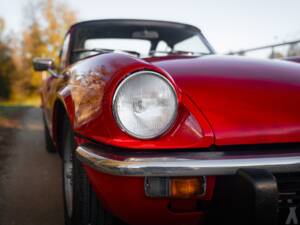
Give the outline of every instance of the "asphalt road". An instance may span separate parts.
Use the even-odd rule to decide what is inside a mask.
[[[41,113],[39,108],[19,107],[0,107],[0,224],[7,225],[63,225],[63,211],[61,181],[61,162],[57,154],[48,154],[45,149]]]

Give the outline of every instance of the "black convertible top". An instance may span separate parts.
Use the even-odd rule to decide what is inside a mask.
[[[80,22],[73,25],[70,30],[75,33],[75,37],[76,47],[80,49],[81,45],[80,40],[90,39],[97,38],[132,38],[135,32],[151,31],[155,31],[159,34],[159,39],[167,42],[171,46],[189,37],[202,32],[197,28],[193,26],[181,23],[173,22],[162,21],[146,20],[122,19],[107,19],[105,20],[95,20]],[[156,38],[152,35],[151,37],[147,37],[143,36],[142,37],[136,36],[134,38],[148,40],[152,41]]]
[[[146,40],[150,42],[150,47],[149,54],[155,52],[159,43],[164,43],[172,51],[176,45],[192,38],[197,37],[201,40],[198,43],[202,42],[204,46],[205,46],[209,53],[214,53],[213,49],[201,32],[197,27],[183,23],[163,21],[149,20],[123,19],[106,19],[104,20],[97,20],[85,21],[74,24],[70,29],[68,33],[71,33],[71,50],[70,62],[75,62],[85,57],[91,55],[90,52],[98,52],[92,49],[85,50],[85,44],[88,40],[113,39],[119,39]],[[139,52],[134,51],[134,54],[139,54]],[[120,49],[123,50],[131,50],[129,49]]]
[[[76,23],[71,26],[71,29],[80,26],[82,26],[90,24],[101,23],[123,24],[132,25],[142,25],[147,26],[152,24],[153,25],[158,25],[173,26],[171,25],[178,26],[187,26],[192,27],[199,30],[197,27],[187,24],[178,22],[165,21],[157,20],[136,19],[100,19],[98,20],[91,20],[83,21]]]

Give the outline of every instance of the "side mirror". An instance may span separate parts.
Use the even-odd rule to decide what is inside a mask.
[[[36,58],[34,59],[33,60],[33,66],[35,71],[51,71],[55,69],[55,64],[53,60],[48,58]]]

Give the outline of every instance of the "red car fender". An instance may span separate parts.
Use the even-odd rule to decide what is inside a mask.
[[[189,98],[182,93],[179,87],[177,87],[171,76],[161,69],[151,64],[139,59],[123,54],[112,53],[95,56],[82,61],[71,67],[68,71],[73,78],[79,77],[80,81],[76,81],[69,80],[67,85],[59,92],[60,96],[58,99],[63,102],[75,133],[84,137],[106,144],[118,147],[140,149],[151,149],[159,147],[165,149],[176,149],[208,147],[212,145],[214,140],[212,129],[202,113]],[[163,135],[157,138],[149,140],[140,140],[130,136],[121,130],[114,119],[112,111],[112,100],[116,89],[121,81],[127,76],[137,71],[146,70],[154,71],[163,75],[173,84],[178,98],[178,117],[171,129]],[[87,117],[82,116],[82,120],[79,121],[81,110],[85,110],[89,113],[94,110],[94,113]],[[95,104],[91,103],[90,99],[96,99]],[[98,76],[98,79],[89,79],[93,76]],[[98,102],[97,98],[101,99]],[[56,120],[54,115],[54,121]],[[93,86],[97,82],[97,84]]]

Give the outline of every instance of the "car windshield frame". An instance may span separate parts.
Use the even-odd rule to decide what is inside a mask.
[[[173,50],[165,51],[165,55],[173,54],[188,55],[216,54],[214,50],[202,33],[199,29],[191,25],[173,22],[145,20],[140,20],[114,19],[112,20],[99,20],[82,22],[74,25],[71,28],[73,34],[73,38],[71,46],[70,62],[71,64],[84,58],[79,57],[80,51],[77,50],[84,50],[84,44],[86,40],[93,39],[104,39],[111,38],[113,39],[118,38],[147,40],[151,42],[151,47],[149,53],[141,58],[155,56],[155,53],[158,42],[162,40],[168,43],[168,45],[173,46],[181,41],[193,36],[198,36],[202,45],[206,48],[207,52],[174,51]],[[90,55],[109,52],[107,51],[101,51],[101,48],[96,48],[100,51],[93,51],[96,49],[93,48]],[[130,54],[130,51],[125,51],[129,49],[110,49],[109,53],[115,50],[120,51],[125,50],[124,52]],[[143,31],[145,35],[143,37]]]

